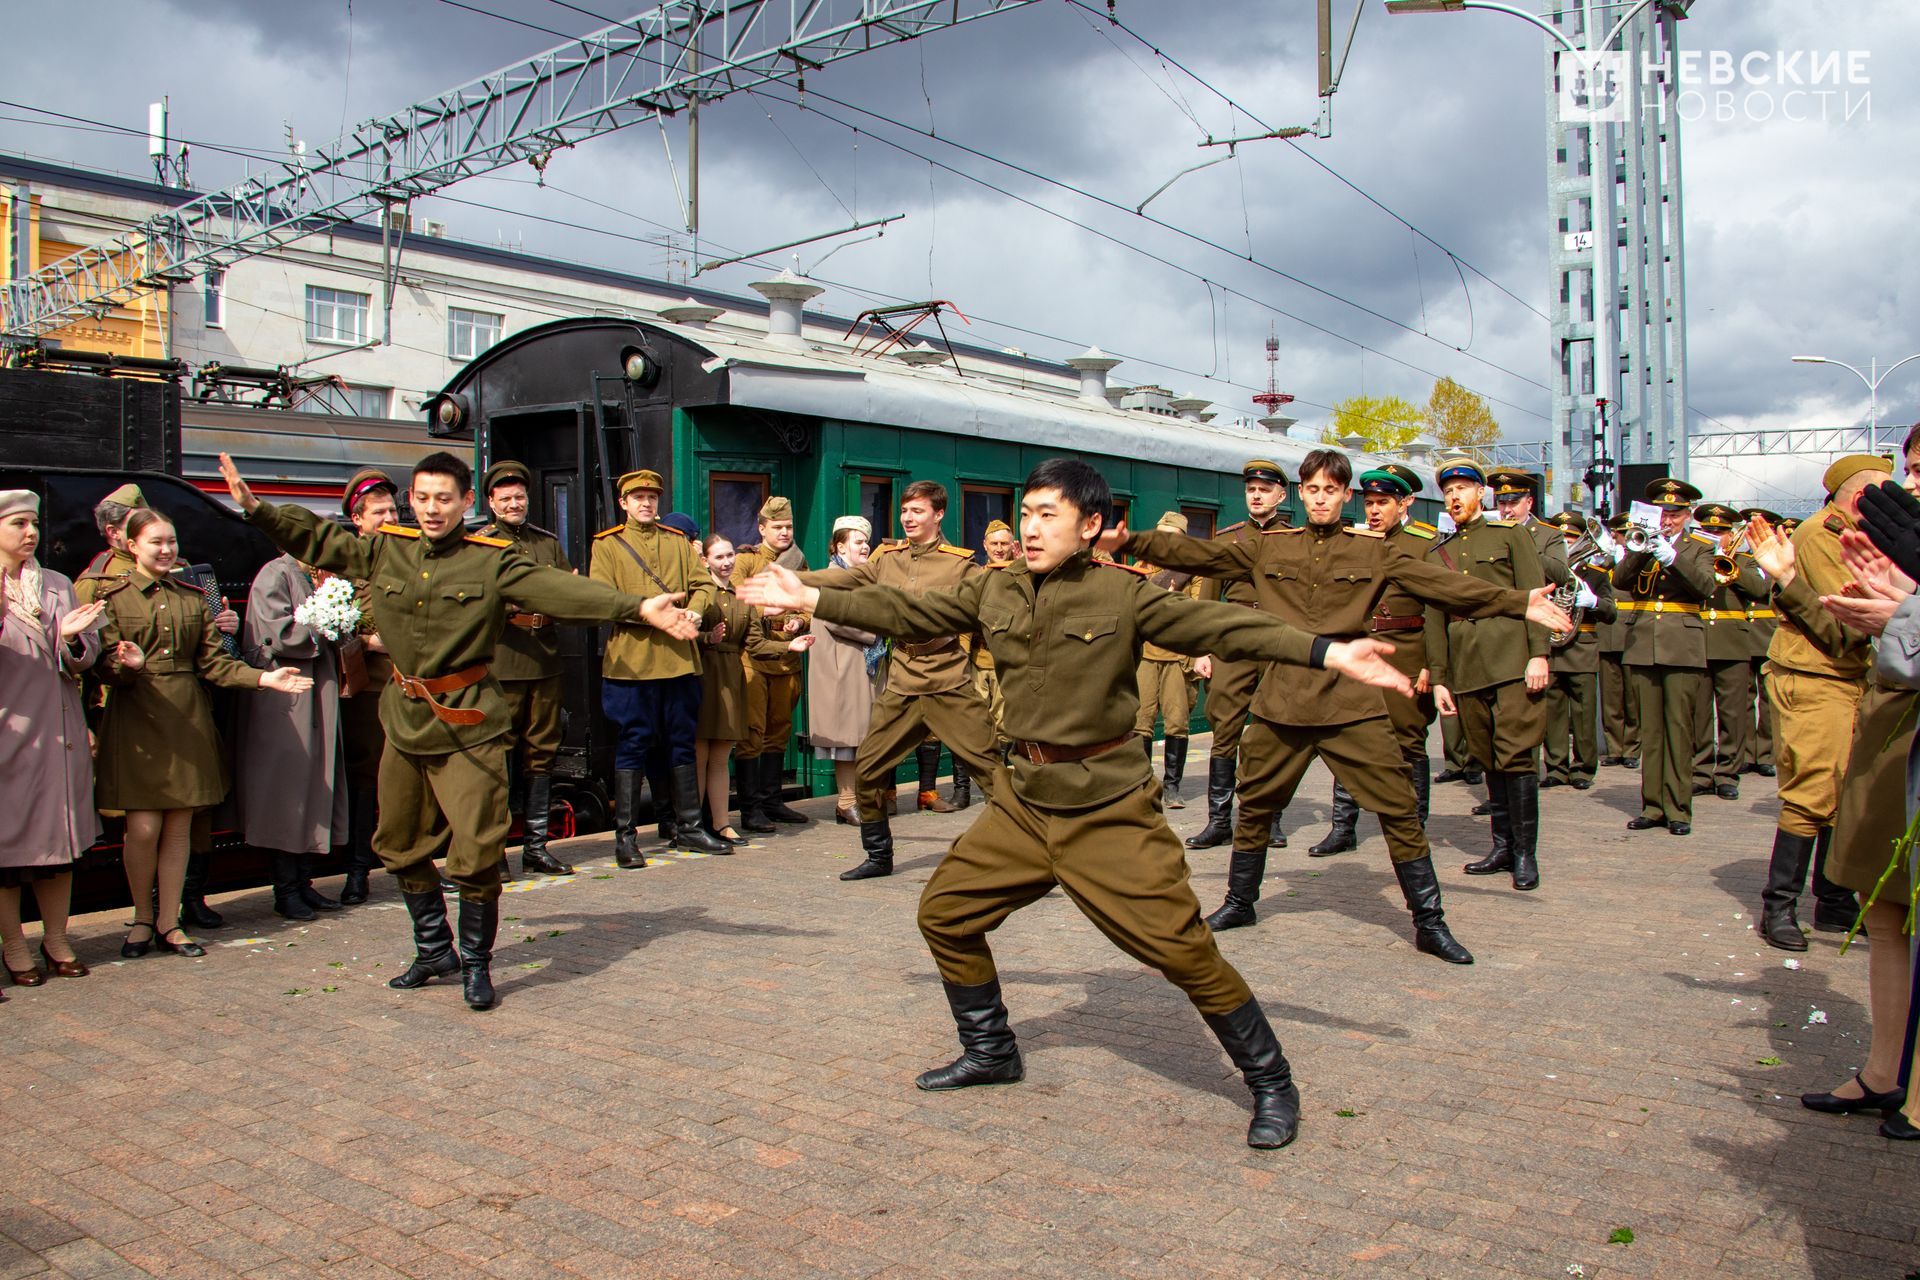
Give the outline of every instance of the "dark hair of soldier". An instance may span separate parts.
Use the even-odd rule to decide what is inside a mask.
[[[1058,490],[1063,500],[1072,505],[1083,518],[1090,514],[1100,514],[1104,528],[1112,522],[1112,493],[1107,481],[1097,470],[1087,463],[1075,459],[1055,458],[1044,461],[1034,468],[1025,481],[1024,490],[1028,494],[1042,490]]]
[[[456,490],[462,494],[472,490],[472,469],[466,462],[450,452],[438,451],[423,457],[413,468],[413,475],[429,474],[449,477],[455,482]]]
[[[1903,443],[1901,452],[1903,457],[1912,455],[1917,442],[1920,442],[1920,423],[1915,423],[1909,430]]]
[[[948,505],[948,495],[945,486],[933,481],[919,480],[909,484],[903,492],[902,502],[920,499],[927,500],[936,513],[945,513]]]
[[[141,507],[132,510],[126,521],[125,533],[129,542],[136,540],[145,529],[157,523],[172,524],[165,515],[151,508]]]
[[[1350,485],[1353,477],[1351,462],[1344,453],[1334,450],[1321,449],[1310,452],[1302,461],[1299,472],[1299,481],[1303,484],[1316,477],[1323,474],[1335,483],[1343,486]]]

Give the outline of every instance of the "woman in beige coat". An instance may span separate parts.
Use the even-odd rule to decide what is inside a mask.
[[[811,659],[808,686],[808,737],[816,758],[833,761],[837,791],[836,820],[843,825],[858,825],[854,802],[854,753],[866,735],[876,684],[876,672],[883,649],[875,634],[822,621],[812,620],[812,635],[816,642]],[[830,543],[832,567],[856,567],[866,562],[870,552],[870,524],[860,516],[843,516],[835,522]]]
[[[162,514],[143,507],[128,518],[126,531],[135,569],[98,590],[107,607],[100,676],[110,689],[99,735],[96,800],[100,808],[124,810],[127,820],[123,857],[135,919],[121,950],[124,958],[138,958],[154,947],[192,957],[206,954],[177,924],[193,811],[221,802],[230,786],[203,679],[223,687],[267,689],[289,695],[307,691],[313,682],[290,666],[262,672],[227,654],[200,592],[176,581],[172,572],[179,553],[174,527]],[[158,880],[157,918],[148,918]]]

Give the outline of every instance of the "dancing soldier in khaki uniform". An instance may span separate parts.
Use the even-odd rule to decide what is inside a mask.
[[[1189,849],[1203,849],[1229,844],[1234,840],[1233,805],[1239,770],[1239,748],[1263,665],[1207,656],[1195,660],[1195,670],[1207,684],[1205,708],[1211,731],[1208,790],[1208,825],[1185,842]],[[1248,519],[1216,531],[1215,538],[1251,544],[1268,531],[1289,526],[1283,510],[1288,479],[1276,461],[1255,458],[1243,464],[1243,487]],[[1250,582],[1221,582],[1203,579],[1201,598],[1259,608],[1259,592]],[[1282,815],[1276,812],[1269,827],[1268,847],[1287,847],[1281,828]]]
[[[1059,459],[1042,463],[1025,481],[1022,503],[1024,563],[968,577],[950,589],[924,593],[879,589],[818,591],[777,570],[741,588],[744,596],[762,605],[805,609],[825,620],[897,636],[934,638],[979,628],[1010,694],[1005,713],[1015,750],[981,817],[956,841],[922,894],[918,923],[940,971],[964,1053],[952,1063],[919,1076],[918,1087],[931,1090],[1020,1081],[1025,1073],[986,936],[1016,911],[1059,887],[1116,946],[1181,987],[1216,1034],[1255,1095],[1247,1142],[1258,1149],[1285,1146],[1297,1133],[1300,1100],[1286,1059],[1260,1006],[1200,918],[1180,843],[1167,826],[1134,724],[1133,675],[1147,640],[1175,650],[1325,669],[1392,686],[1406,684],[1368,641],[1343,644],[1308,635],[1254,610],[1205,603],[1151,586],[1135,569],[1093,561],[1089,548],[1113,502],[1106,482],[1086,463]]]
[[[1547,718],[1542,789],[1566,785],[1585,791],[1592,787],[1601,753],[1598,693],[1601,630],[1614,624],[1619,616],[1611,579],[1611,558],[1603,549],[1578,564],[1568,564],[1584,590],[1576,597],[1576,606],[1586,611],[1573,635],[1551,652],[1549,660],[1551,683],[1546,694]],[[1560,529],[1570,550],[1585,532],[1585,517],[1571,508],[1544,522]]]
[[[892,874],[894,846],[884,801],[897,763],[932,736],[953,751],[957,768],[973,770],[985,792],[992,788],[995,733],[987,703],[974,689],[968,657],[955,633],[893,644],[884,688],[872,704],[867,734],[856,754],[856,799],[864,861],[839,877],[850,881]],[[915,594],[955,587],[983,571],[967,550],[942,542],[940,522],[947,505],[946,489],[934,482],[916,481],[904,490],[899,517],[908,540],[875,549],[865,565],[809,572],[800,578],[807,586],[848,588],[882,585]],[[924,795],[932,782],[925,760],[921,761],[921,789]]]
[[[1165,721],[1163,801],[1168,809],[1185,808],[1179,792],[1183,779],[1192,709],[1190,674],[1192,659],[1150,642],[1144,645],[1136,679],[1141,704],[1134,730],[1145,740],[1150,763],[1155,720]],[[1199,599],[1202,580],[1188,573],[1141,564],[1137,566],[1155,586]],[[1187,533],[1188,521],[1185,515],[1173,510],[1162,515],[1155,529],[1182,534]]]
[[[1383,595],[1369,624],[1370,633],[1396,646],[1388,661],[1410,679],[1413,695],[1385,694],[1388,717],[1402,758],[1407,762],[1416,797],[1417,815],[1424,828],[1429,812],[1431,769],[1426,740],[1435,715],[1424,643],[1425,608],[1418,598],[1394,586]],[[1419,558],[1438,535],[1433,526],[1407,520],[1414,496],[1424,484],[1417,473],[1399,464],[1365,472],[1358,478],[1368,529],[1383,534],[1387,541]],[[1309,857],[1325,857],[1357,849],[1358,803],[1336,778],[1331,807],[1331,829],[1327,837],[1309,849]]]
[[[1723,504],[1704,503],[1694,513],[1699,530],[1718,541],[1715,557],[1716,590],[1702,610],[1707,648],[1707,666],[1696,705],[1695,720],[1696,747],[1692,775],[1693,795],[1715,794],[1724,799],[1739,798],[1739,778],[1752,758],[1755,727],[1751,661],[1752,643],[1750,612],[1756,601],[1765,601],[1768,591],[1767,581],[1747,551],[1736,551],[1738,513]]]
[[[1797,918],[1797,903],[1812,863],[1817,923],[1851,923],[1856,910],[1852,895],[1824,875],[1824,865],[1872,652],[1869,637],[1844,625],[1818,603],[1821,595],[1842,595],[1851,575],[1839,558],[1840,533],[1858,527],[1859,493],[1891,476],[1891,460],[1871,455],[1851,455],[1831,464],[1822,479],[1829,503],[1797,527],[1789,542],[1761,518],[1750,523],[1755,558],[1772,581],[1771,602],[1779,615],[1765,674],[1776,719],[1776,755],[1780,809],[1766,887],[1762,895],[1762,937],[1777,948],[1798,951],[1807,949]]]
[[[1687,530],[1693,504],[1701,500],[1699,491],[1684,481],[1665,477],[1647,485],[1646,500],[1662,509],[1660,531],[1645,551],[1624,551],[1612,574],[1621,610],[1627,615],[1625,661],[1631,683],[1630,695],[1639,714],[1642,754],[1642,811],[1625,825],[1633,831],[1664,827],[1673,835],[1690,835],[1696,703],[1708,661],[1701,609],[1716,588],[1712,558],[1718,542]]]
[[[541,613],[523,611],[508,605],[508,629],[500,636],[493,669],[507,703],[512,740],[508,758],[517,760],[524,795],[522,869],[529,874],[572,875],[575,868],[548,852],[552,772],[562,741],[562,661],[558,645],[556,620]],[[536,565],[573,572],[557,537],[528,521],[530,473],[525,464],[510,460],[497,462],[487,470],[481,487],[494,519],[479,531],[479,536],[504,540],[519,548]]]
[[[1454,964],[1473,959],[1446,928],[1440,892],[1407,766],[1396,743],[1381,694],[1295,667],[1275,667],[1260,681],[1242,748],[1241,807],[1225,903],[1207,919],[1214,930],[1251,925],[1264,871],[1270,815],[1286,805],[1315,757],[1321,757],[1362,807],[1378,815],[1398,880],[1414,922],[1416,948]],[[1535,594],[1500,588],[1419,560],[1378,532],[1343,525],[1340,515],[1351,493],[1352,472],[1345,454],[1318,449],[1302,460],[1300,491],[1309,521],[1305,528],[1270,530],[1254,545],[1160,533],[1102,535],[1100,545],[1221,579],[1255,582],[1262,610],[1323,637],[1366,636],[1386,592],[1396,586],[1418,599],[1469,615],[1529,617],[1549,626],[1569,625],[1543,585]]]
[[[805,824],[805,816],[781,800],[785,759],[802,685],[803,652],[790,649],[783,642],[807,633],[807,620],[795,616],[770,621],[762,644],[748,646],[743,654],[748,735],[736,752],[735,768],[744,831],[765,834],[775,829],[771,824]],[[742,583],[773,562],[798,573],[808,570],[806,558],[794,541],[794,517],[790,499],[775,496],[767,500],[758,514],[759,543],[738,547],[733,580]]]
[[[1753,743],[1746,770],[1765,777],[1776,777],[1772,705],[1764,674],[1767,657],[1776,628],[1779,614],[1772,603],[1770,590],[1748,603],[1747,614],[1749,625],[1751,684],[1754,696]],[[1782,517],[1769,509],[1754,507],[1742,509],[1738,514],[1740,525],[1745,526],[1757,516],[1776,528],[1786,528]]]
[[[1624,658],[1626,643],[1626,615],[1618,612],[1613,622],[1602,622],[1598,628],[1599,690],[1604,746],[1600,766],[1621,766],[1634,771],[1639,767],[1639,730],[1637,712],[1629,693]],[[1630,523],[1627,513],[1620,513],[1607,521],[1607,529],[1614,539],[1624,535]],[[1617,549],[1617,542],[1609,542],[1609,553]]]
[[[495,995],[489,972],[509,819],[506,766],[510,729],[504,697],[490,669],[509,605],[585,625],[640,617],[646,625],[690,641],[700,622],[666,593],[643,600],[575,575],[537,566],[509,542],[465,535],[462,518],[473,502],[471,470],[461,459],[444,452],[427,455],[414,469],[409,499],[420,529],[388,526],[365,540],[301,507],[258,501],[225,453],[219,463],[235,503],[271,540],[306,564],[370,582],[375,623],[395,666],[380,707],[388,742],[380,762],[377,852],[402,889],[418,952],[412,965],[387,985],[408,990],[461,969],[466,1003],[475,1010],[493,1007]],[[444,858],[447,877],[459,888],[458,957],[434,859]]]

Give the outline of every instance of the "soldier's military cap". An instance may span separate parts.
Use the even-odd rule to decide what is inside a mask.
[[[1454,479],[1467,479],[1482,485],[1487,484],[1487,478],[1479,463],[1473,458],[1463,455],[1456,455],[1441,459],[1437,466],[1436,475],[1436,483],[1443,486]]]
[[[650,469],[641,469],[627,473],[620,477],[617,488],[617,494],[620,498],[633,489],[650,489],[662,492],[664,487],[660,473]]]
[[[688,514],[675,511],[666,513],[659,518],[658,523],[663,527],[671,529],[685,537],[690,541],[697,541],[700,536],[699,527]]]
[[[1718,532],[1730,531],[1740,519],[1739,513],[1732,508],[1720,503],[1704,503],[1694,509],[1694,517],[1700,528]]]
[[[361,499],[374,492],[384,490],[391,495],[398,495],[398,485],[385,471],[372,467],[367,467],[355,472],[349,479],[342,493],[342,512],[350,519],[354,514],[354,509]]]
[[[1379,469],[1400,478],[1407,485],[1409,495],[1420,493],[1425,485],[1419,473],[1404,464],[1396,463],[1385,463]]]
[[[1525,471],[1504,467],[1487,473],[1486,482],[1494,491],[1496,498],[1507,497],[1534,496],[1537,491],[1535,477]]]
[[[1384,467],[1363,472],[1358,478],[1358,487],[1363,494],[1381,494],[1397,498],[1409,497],[1412,492],[1403,476]]]
[[[516,460],[502,460],[494,463],[484,474],[482,485],[482,494],[490,496],[494,489],[504,483],[518,483],[524,486],[531,486],[531,474],[525,464]]]
[[[1605,522],[1608,530],[1615,534],[1624,534],[1631,524],[1631,515],[1625,511],[1615,514]]]
[[[1287,475],[1278,463],[1267,459],[1254,459],[1246,462],[1242,469],[1243,480],[1259,480],[1282,484],[1288,483]]]
[[[1777,526],[1784,523],[1784,518],[1778,513],[1765,508],[1754,507],[1739,510],[1739,518],[1744,521],[1750,521],[1757,517]]]
[[[131,508],[145,507],[149,504],[137,484],[127,483],[116,488],[104,497],[101,501],[114,503]]]
[[[1189,526],[1188,518],[1182,513],[1178,511],[1170,511],[1163,514],[1159,519],[1155,527],[1159,530],[1180,533],[1187,533]]]
[[[1578,534],[1585,531],[1584,519],[1579,512],[1573,509],[1568,509],[1544,518],[1541,522],[1559,529],[1565,534]]]
[[[1781,521],[1778,528],[1782,533],[1790,536],[1799,526],[1803,522],[1798,518],[1790,518]]]
[[[766,523],[781,521],[791,521],[793,517],[792,504],[788,498],[777,496],[768,499],[761,508],[758,514],[759,522]]]
[[[996,519],[989,522],[983,532],[983,539],[997,532],[1005,532],[1011,535],[1013,531],[1006,521]]]
[[[1645,488],[1645,501],[1664,508],[1691,508],[1702,500],[1703,494],[1689,483],[1674,477],[1663,477],[1650,482]]]
[[[1893,468],[1891,458],[1868,454],[1857,454],[1840,458],[1830,465],[1823,477],[1823,486],[1828,495],[1836,494],[1846,481],[1863,472],[1878,472],[1891,476]]]

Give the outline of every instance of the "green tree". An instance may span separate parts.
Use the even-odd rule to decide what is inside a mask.
[[[1426,411],[1426,416],[1440,446],[1450,449],[1477,450],[1492,446],[1501,437],[1501,429],[1483,397],[1468,390],[1450,378],[1442,377],[1434,385]]]
[[[1428,428],[1427,415],[1420,407],[1400,396],[1376,397],[1360,395],[1337,402],[1333,407],[1333,416],[1321,432],[1321,442],[1344,447],[1345,437],[1358,436],[1364,440],[1361,448],[1373,452],[1390,452],[1404,447]]]

